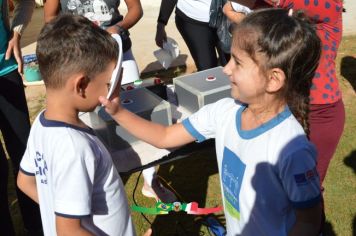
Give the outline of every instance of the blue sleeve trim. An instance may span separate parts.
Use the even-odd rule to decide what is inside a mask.
[[[197,131],[193,126],[189,120],[189,118],[188,118],[182,121],[183,126],[186,128],[186,129],[199,143],[204,141],[207,139]]]
[[[26,175],[31,176],[35,176],[35,173],[28,172],[24,170],[24,169],[20,167],[20,171]]]
[[[321,202],[322,196],[321,198],[321,194],[318,195],[318,196],[314,198],[307,201],[301,202],[292,202],[292,206],[295,208],[299,209],[303,209],[310,208],[316,205],[320,202]]]
[[[80,219],[85,218],[91,216],[89,215],[74,215],[64,214],[56,212],[55,211],[55,215],[58,216],[66,218],[76,219]]]

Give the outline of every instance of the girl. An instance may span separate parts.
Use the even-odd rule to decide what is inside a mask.
[[[215,138],[220,180],[228,235],[318,235],[321,219],[321,194],[316,166],[316,150],[308,140],[308,116],[309,90],[320,55],[320,41],[313,28],[298,14],[293,15],[282,9],[268,9],[254,12],[246,17],[233,31],[232,58],[223,70],[231,80],[231,97],[206,106],[181,123],[169,127],[165,127],[145,121],[119,106],[117,97],[111,101],[99,97],[101,102],[118,123],[143,140],[158,147],[173,147],[196,141],[200,142],[210,138]]]

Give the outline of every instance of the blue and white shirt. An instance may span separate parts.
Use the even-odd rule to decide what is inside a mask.
[[[81,218],[81,225],[95,235],[135,235],[135,233],[128,206],[127,199],[122,182],[112,162],[110,154],[101,142],[93,133],[91,129],[85,129],[61,122],[46,119],[42,111],[32,126],[25,153],[20,165],[21,171],[26,174],[35,176],[43,226],[45,235],[56,235],[55,215],[71,218]]]
[[[313,206],[320,202],[321,196],[319,184],[319,179],[316,169],[316,151],[314,147],[307,139],[301,126],[287,107],[279,114],[271,120],[257,128],[252,130],[241,130],[241,115],[246,106],[240,104],[231,98],[225,98],[213,104],[208,105],[182,122],[188,132],[200,142],[210,138],[216,138],[216,151],[220,176],[221,188],[226,219],[227,235],[242,235],[246,236],[265,235],[288,235],[288,232],[295,223],[295,208],[305,208]]]

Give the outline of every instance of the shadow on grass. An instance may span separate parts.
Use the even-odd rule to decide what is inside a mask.
[[[210,177],[218,172],[215,150],[214,146],[212,145],[207,148],[185,158],[169,163],[161,165],[158,171],[158,175],[162,177],[169,182],[173,190],[176,191],[179,201],[187,203],[192,202],[197,202],[201,208],[208,207],[214,207],[221,204],[220,197],[220,189],[216,189],[213,193],[207,193],[209,181]],[[200,231],[204,221],[202,216],[189,215],[184,212],[172,212],[172,214],[164,215],[158,215],[153,222],[152,227],[154,231],[153,236],[168,236],[175,235],[186,236],[207,235]],[[218,218],[224,224],[224,218],[222,212],[216,213]],[[218,216],[221,213],[221,217]]]
[[[349,167],[354,171],[354,174],[356,174],[356,150],[353,151],[349,154],[351,155],[346,156],[344,160],[344,164]]]
[[[148,64],[142,71],[139,78],[143,79],[155,77],[159,78],[165,82],[167,84],[172,83],[172,79],[186,73],[187,69],[186,63],[185,62],[187,58],[187,55],[183,54],[177,58],[178,62],[175,62],[174,65],[166,70],[160,65],[158,61]]]
[[[341,62],[341,66],[340,71],[341,71],[341,75],[349,81],[353,88],[356,93],[356,58],[352,56],[346,56],[342,58]]]
[[[336,232],[335,232],[331,223],[327,221],[326,220],[324,227],[324,228],[322,236],[336,236]]]
[[[344,160],[344,164],[352,169],[354,174],[356,175],[356,150],[353,151],[349,154],[351,155],[346,156]],[[356,235],[356,213],[355,215],[352,223],[353,233],[352,235]],[[356,82],[356,77],[354,77],[354,78]],[[356,65],[356,64],[354,65],[355,67]]]

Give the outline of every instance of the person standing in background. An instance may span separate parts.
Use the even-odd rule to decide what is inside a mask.
[[[31,18],[35,4],[35,0],[19,0],[15,2],[12,24],[10,25],[8,6],[7,0],[0,0],[1,11],[0,12],[0,127],[3,140],[5,145],[0,145],[0,224],[1,234],[8,236],[16,235],[9,210],[7,186],[8,186],[8,177],[9,169],[4,146],[12,163],[12,169],[15,176],[17,176],[21,159],[25,150],[30,128],[30,123],[28,109],[21,75],[22,71],[22,60],[20,44],[21,35]],[[25,229],[27,235],[42,235],[42,228],[40,214],[38,205],[24,194],[16,187],[17,198]]]
[[[157,45],[162,48],[164,43],[167,39],[165,28],[172,12],[176,5],[176,16],[175,20],[176,26],[183,38],[193,59],[198,71],[209,69],[215,67],[219,64],[223,66],[228,62],[230,55],[222,52],[221,48],[218,45],[219,41],[216,28],[211,27],[209,26],[210,14],[210,7],[212,0],[199,0],[195,1],[187,0],[162,0],[159,14],[157,22],[157,27],[155,40]]]

